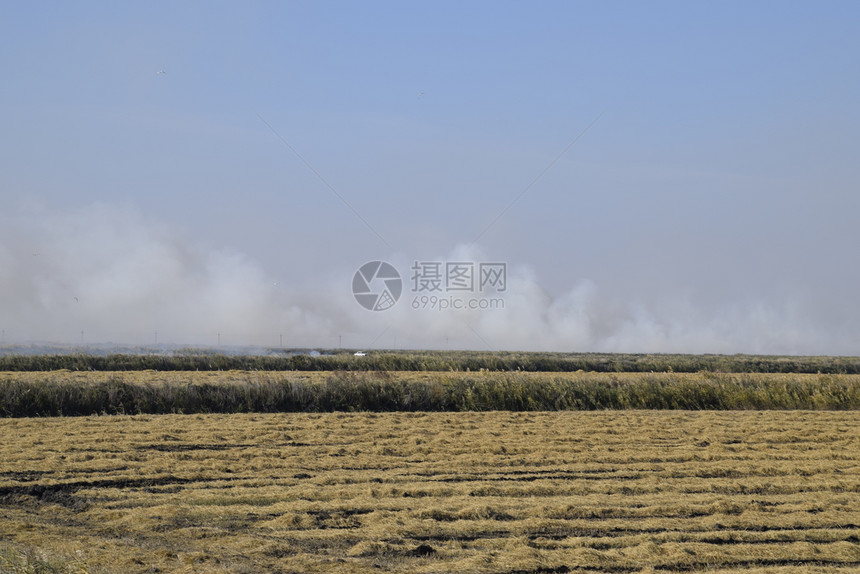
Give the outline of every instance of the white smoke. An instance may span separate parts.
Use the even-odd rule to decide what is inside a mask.
[[[228,344],[232,345],[336,347],[341,340],[344,346],[366,348],[453,348],[465,349],[573,351],[851,354],[856,330],[830,325],[800,300],[768,301],[749,299],[716,306],[699,304],[689,297],[619,299],[604,294],[597,283],[584,279],[557,298],[542,289],[537,273],[525,266],[508,265],[506,291],[474,295],[501,298],[505,308],[454,311],[413,308],[416,295],[410,281],[411,258],[395,254],[390,258],[403,277],[403,295],[394,309],[370,312],[357,305],[350,290],[352,275],[364,261],[332,269],[308,285],[309,270],[276,279],[257,262],[242,253],[206,248],[167,226],[148,219],[132,208],[98,204],[75,210],[28,209],[0,214],[0,324],[7,342],[46,341],[77,344],[83,331],[87,343],[152,344],[157,331],[159,342],[196,345]],[[478,247],[461,247],[433,259],[440,261],[488,261]]]

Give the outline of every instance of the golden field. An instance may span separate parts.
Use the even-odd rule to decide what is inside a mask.
[[[626,411],[587,412],[319,413],[112,416],[0,419],[0,572],[265,572],[540,573],[563,572],[855,572],[860,570],[860,422],[855,411]]]

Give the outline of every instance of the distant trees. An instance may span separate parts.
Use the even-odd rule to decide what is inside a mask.
[[[103,356],[82,354],[42,355],[0,355],[0,371],[49,371],[65,369],[76,371],[135,371],[139,370],[184,371],[251,370],[264,371],[486,371],[565,372],[675,372],[680,373],[705,372],[860,374],[860,357],[811,357],[724,355],[555,353],[497,352],[388,351],[370,352],[365,356],[354,356],[353,351],[340,351],[332,354],[254,355],[233,355],[205,352],[162,354],[118,354]]]

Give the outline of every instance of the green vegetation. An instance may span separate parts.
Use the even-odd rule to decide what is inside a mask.
[[[455,372],[439,373],[381,372],[273,373],[246,371],[186,373],[127,372],[99,373],[59,371],[43,373],[0,373],[0,417],[75,416],[98,414],[381,411],[543,411],[621,409],[677,409],[702,410],[780,409],[848,410],[860,408],[860,375],[804,375],[700,373],[599,373]]]
[[[231,355],[201,351],[190,351],[171,354],[118,354],[102,356],[81,353],[52,355],[0,355],[0,371],[47,371],[65,369],[77,371],[128,371],[143,370],[176,371],[250,370],[273,371],[295,370],[303,371],[481,371],[572,372],[580,370],[590,372],[666,372],[785,373],[860,374],[860,357],[721,355],[561,353],[404,351],[369,352],[367,356],[357,357],[350,350],[312,356],[308,354],[260,355]]]
[[[20,545],[13,547],[7,544],[0,544],[0,574],[88,574],[92,571],[77,558],[57,557],[29,546]]]

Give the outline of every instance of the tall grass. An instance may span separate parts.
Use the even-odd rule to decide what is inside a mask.
[[[406,373],[369,373],[342,371],[321,375],[317,380],[299,379],[289,374],[233,373],[226,382],[151,382],[126,379],[120,372],[93,382],[74,381],[60,373],[44,378],[0,377],[0,417],[73,416],[100,414],[377,411],[433,411],[659,409],[721,410],[734,409],[814,409],[843,410],[860,408],[860,377],[834,375],[692,374],[631,374],[605,375],[584,373],[563,375],[518,373],[441,373],[437,376],[414,377]]]

